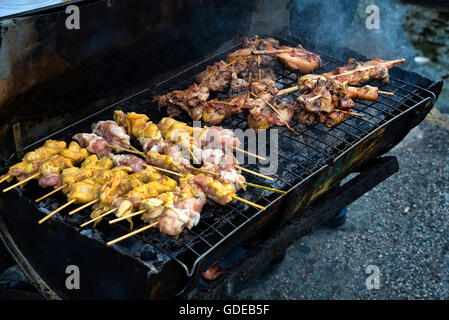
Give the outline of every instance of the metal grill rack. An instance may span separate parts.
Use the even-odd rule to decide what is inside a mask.
[[[278,151],[278,169],[274,183],[246,173],[247,181],[289,191],[296,188],[310,177],[337,159],[367,136],[402,114],[425,99],[437,100],[433,92],[395,77],[391,77],[389,84],[376,81],[368,83],[382,90],[393,92],[394,96],[380,96],[377,102],[357,101],[354,109],[357,113],[364,114],[363,118],[346,117],[341,124],[330,129],[322,124],[316,124],[310,127],[294,122],[295,133],[284,127],[275,127],[278,131],[278,141],[275,147]],[[264,212],[238,202],[222,206],[211,202],[204,207],[199,224],[191,230],[186,230],[176,239],[162,234],[156,229],[151,229],[143,233],[114,245],[117,250],[133,255],[140,254],[142,261],[156,265],[173,259],[179,262],[185,269],[188,276],[193,274],[196,266],[201,260],[242,227]],[[127,112],[133,111],[147,114],[153,122],[157,122],[164,116],[152,102],[154,96],[174,90],[184,89],[194,81],[194,76],[216,61],[223,59],[231,52],[237,49],[239,45],[230,48],[152,87],[104,109],[89,117],[53,134],[51,138],[69,141],[73,135],[79,132],[91,132],[90,125],[95,121],[111,119],[115,108]],[[94,229],[79,229],[83,235],[95,238],[102,242],[107,242],[129,231],[126,223],[110,225],[106,222],[102,222]],[[240,196],[269,208],[284,196],[268,191],[251,188]],[[298,74],[288,70],[280,65],[274,68],[278,90],[296,85]],[[347,63],[331,57],[320,51],[312,49],[322,57],[323,66],[314,73],[328,72]],[[66,198],[61,194],[57,194],[36,205],[41,211],[49,212],[66,202]],[[90,213],[87,209],[73,216],[61,214],[54,217],[76,228],[87,219]],[[237,114],[225,120],[221,125],[226,128],[246,130],[247,126],[245,114]],[[33,200],[44,194],[43,190],[30,183],[22,192],[25,197]],[[149,247],[156,249],[158,255],[147,260],[142,255],[143,249]],[[248,165],[246,160],[243,166],[249,169],[257,171],[265,165],[259,162]],[[284,97],[292,100],[296,99],[298,93],[292,93]],[[272,146],[266,137],[260,145]],[[285,45],[296,46],[294,42],[282,41]],[[186,116],[180,119],[191,124],[191,120]],[[43,142],[43,138],[24,151]],[[249,141],[244,141],[244,149],[248,146]],[[135,228],[139,227],[141,223],[136,221]],[[220,94],[220,100],[227,96]]]

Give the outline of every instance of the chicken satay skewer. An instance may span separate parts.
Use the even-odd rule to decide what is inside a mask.
[[[3,193],[7,192],[26,183],[31,180],[37,178],[41,175],[41,172],[38,172],[29,177],[11,186],[4,189],[3,188]]]

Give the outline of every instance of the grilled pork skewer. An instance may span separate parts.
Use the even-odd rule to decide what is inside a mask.
[[[406,62],[404,58],[389,61],[383,60],[379,58],[375,58],[369,61],[363,62],[359,62],[352,58],[350,58],[347,65],[336,69],[336,70],[329,72],[328,75],[334,79],[343,83],[346,83],[350,85],[358,85],[371,79],[376,79],[385,82],[389,82],[389,75],[388,70],[397,65]]]
[[[305,73],[309,73],[319,68],[322,64],[321,59],[318,55],[306,50],[299,44],[296,48],[285,46],[280,46],[278,41],[272,38],[260,39],[256,36],[254,40],[244,39],[244,48],[236,51],[228,56],[228,59],[234,59],[238,57],[247,57],[253,55],[263,55],[263,64],[269,64],[273,59],[266,56],[271,56],[280,60],[285,66],[291,70]]]

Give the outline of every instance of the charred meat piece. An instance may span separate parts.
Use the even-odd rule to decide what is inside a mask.
[[[180,109],[185,111],[189,114],[192,119],[197,120],[201,119],[202,112],[206,106],[206,102],[209,97],[209,90],[207,87],[198,85],[194,83],[185,90],[176,90],[160,96],[155,97],[153,101],[162,107],[169,108],[169,110],[167,110],[172,117],[174,113],[180,115],[176,109]]]
[[[248,117],[248,121],[249,127],[257,131],[261,130],[265,130],[269,128],[274,125],[279,126],[286,126],[291,120],[294,114],[295,107],[293,102],[288,101],[278,105],[273,105],[276,109],[276,111],[272,108],[266,104],[262,108],[262,103],[257,107],[250,109],[250,113]]]
[[[206,107],[203,112],[202,117],[203,121],[209,124],[217,124],[233,114],[242,112],[244,108],[247,108],[246,104],[246,100],[247,94],[239,96],[234,97],[221,101],[212,100],[208,102]]]
[[[285,46],[281,46],[277,49],[282,50],[289,50],[288,52],[284,52],[276,54],[275,53],[275,57],[279,59],[287,68],[293,71],[299,71],[303,73],[309,73],[321,67],[322,63],[320,56],[303,48],[301,44],[299,44],[294,48]]]
[[[378,97],[378,88],[373,86],[366,85],[362,87],[356,87],[348,86],[348,97],[352,99],[357,100],[357,99],[362,100],[377,101]]]
[[[371,79],[376,79],[385,82],[389,82],[389,76],[388,69],[389,69],[401,63],[405,62],[405,59],[400,59],[389,61],[383,60],[379,58],[375,58],[369,61],[363,62],[359,62],[352,58],[348,60],[348,65],[339,68],[327,74],[334,79],[343,83],[346,83],[350,85],[357,85],[367,81]]]
[[[232,77],[236,77],[238,75],[247,68],[246,63],[242,62],[238,58],[228,62],[222,60],[216,63],[211,66],[207,66],[206,70],[195,76],[195,80],[202,86],[209,88],[209,90],[218,92],[222,91],[230,85]]]

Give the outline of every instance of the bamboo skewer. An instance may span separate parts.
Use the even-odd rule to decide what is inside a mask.
[[[267,158],[260,156],[256,154],[252,153],[240,148],[234,146],[233,149],[237,151],[239,151],[246,154],[259,159],[266,161],[267,159]]]
[[[3,190],[4,193],[24,184],[31,180],[36,178],[40,176],[41,174],[42,173],[38,172],[29,177],[11,186],[4,189]]]
[[[235,165],[235,167],[241,170],[252,174],[263,178],[271,181],[275,181],[275,179],[261,174],[251,170],[245,168],[238,165]]]
[[[245,199],[237,196],[235,194],[232,198],[247,204],[257,208],[261,210],[266,210],[266,208],[262,206]]]
[[[100,199],[98,198],[96,199],[91,201],[85,204],[80,207],[69,212],[69,215],[72,215],[84,209],[85,208],[86,208],[100,201]]]
[[[11,175],[9,174],[7,175],[0,180],[0,183],[2,183],[11,177]]]
[[[118,238],[107,243],[107,246],[109,246],[116,243],[133,236],[144,231],[149,229],[159,224],[159,220],[158,222],[153,223],[136,230]]]
[[[107,242],[107,246],[109,246],[116,243],[133,236],[144,231],[149,229],[159,224],[159,221],[156,222],[148,225],[129,233],[122,236],[111,241]],[[237,196],[233,196],[233,199],[243,202],[247,204],[255,207],[261,210],[266,210],[266,208],[257,204]],[[137,213],[138,212],[134,213],[137,214]]]
[[[98,220],[116,211],[117,209],[118,211],[118,208],[114,208],[114,209],[108,211],[104,213],[97,217],[93,218],[90,220],[80,225],[80,227],[84,227],[89,224]]]
[[[321,97],[322,97],[321,93],[320,95],[315,96],[312,98],[308,99],[308,101],[313,101],[320,98]]]
[[[125,148],[118,146],[107,144],[107,146],[113,149],[119,150],[121,151],[125,151],[131,153],[137,154],[142,156],[146,156],[144,155],[146,154],[140,151],[133,151],[135,150]]]
[[[184,177],[185,176],[177,172],[170,170],[158,167],[152,166],[154,165],[144,164],[148,167],[150,167],[162,172],[169,173],[180,177]]]
[[[299,89],[298,86],[294,86],[292,87],[280,90],[276,95],[278,96],[290,93],[298,90]],[[394,95],[394,93],[393,92],[385,91],[378,90],[379,95],[380,94],[389,95]]]
[[[364,115],[362,114],[352,112],[344,110],[334,108],[335,111],[341,112],[345,114],[347,114],[353,116],[360,117],[364,117]]]
[[[144,209],[131,214],[114,219],[110,221],[109,220],[109,224],[113,224],[118,222],[121,221],[125,220],[129,218],[131,218],[135,216],[140,215],[148,211]]]
[[[188,169],[194,170],[208,174],[214,175],[216,176],[220,176],[220,174],[216,172],[214,172],[200,168],[196,168],[196,167],[191,166],[187,168],[190,168]]]
[[[252,54],[256,55],[273,54],[284,53],[288,53],[292,51],[292,49],[276,49],[272,50],[256,50],[252,51]]]
[[[41,197],[35,200],[35,202],[39,202],[44,199],[54,194],[68,186],[68,184],[65,184],[61,186],[48,193]]]
[[[378,90],[379,95],[380,94],[389,95],[395,95],[395,93],[391,92]]]
[[[378,67],[379,65],[392,64],[404,63],[407,60],[403,58],[399,59],[393,60],[392,61],[388,61],[370,66],[362,68],[357,68],[353,70],[342,73],[341,74],[329,75],[331,78],[340,76],[345,75],[351,74],[351,73],[363,71],[368,70],[372,68]]]
[[[298,90],[299,89],[298,86],[295,86],[288,88],[278,91],[278,93],[276,95],[278,96],[290,93]]]
[[[37,222],[40,224],[41,224],[60,211],[68,206],[72,204],[77,200],[73,199],[68,202],[55,210],[42,219]]]
[[[273,188],[268,187],[251,183],[245,182],[243,183],[248,186],[253,187],[270,191],[282,194],[286,194],[287,192]]]

